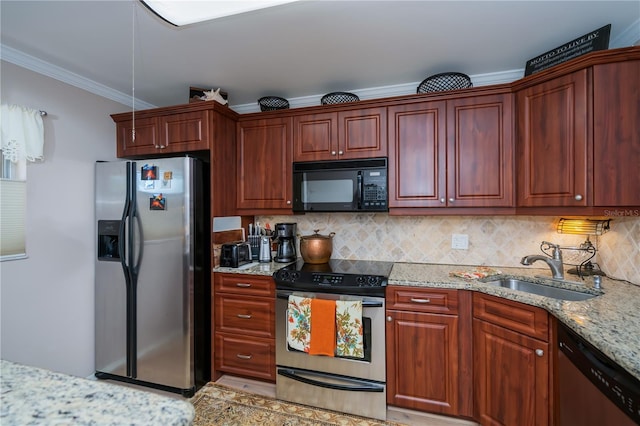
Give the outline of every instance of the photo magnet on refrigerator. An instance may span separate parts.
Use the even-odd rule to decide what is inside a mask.
[[[150,210],[165,210],[166,208],[166,197],[165,199],[161,193],[159,194],[154,194],[154,196],[150,198]]]

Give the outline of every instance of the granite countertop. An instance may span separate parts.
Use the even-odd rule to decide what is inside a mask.
[[[565,275],[566,280],[581,282],[578,284],[552,282],[550,271],[545,269],[527,268],[496,267],[503,277],[516,277],[560,287],[572,288],[602,295],[583,301],[565,301],[495,286],[483,283],[481,279],[467,279],[450,276],[454,272],[475,270],[476,266],[408,263],[394,263],[389,279],[388,285],[418,286],[437,288],[461,289],[481,292],[543,308],[553,315],[564,324],[584,338],[634,376],[640,380],[640,286],[603,277],[601,291],[593,289],[593,280],[589,276],[582,282],[578,276]],[[277,270],[288,264],[272,263],[254,263],[238,268],[215,268],[213,272],[219,272],[270,276]],[[550,279],[539,279],[539,275]]]
[[[473,270],[473,266],[404,263],[395,263],[389,278],[389,285],[399,285],[433,287],[471,290],[493,295],[546,309],[560,321],[585,339],[640,380],[640,286],[603,277],[601,291],[593,289],[593,279],[587,276],[581,285],[551,281],[550,271],[541,269],[521,268],[497,268],[502,276],[520,278],[566,288],[575,288],[602,295],[583,301],[565,301],[495,286],[483,283],[481,279],[468,279],[458,278],[449,274],[460,271]],[[579,277],[565,274],[565,280],[581,281]],[[539,279],[540,275],[550,279]]]
[[[272,276],[274,272],[284,267],[289,265],[294,262],[286,263],[268,262],[262,263],[255,261],[254,262],[247,264],[241,266],[237,268],[223,267],[217,267],[213,269],[213,272],[221,273],[225,273],[246,274],[253,275]]]
[[[151,425],[191,425],[195,414],[194,408],[188,401],[160,395],[123,386],[81,378],[23,365],[0,359],[0,389],[1,393],[0,416],[0,425],[109,425],[118,426],[123,424],[144,426]]]

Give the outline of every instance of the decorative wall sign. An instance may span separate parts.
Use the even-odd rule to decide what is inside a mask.
[[[604,50],[608,49],[611,25],[609,24],[575,39],[565,44],[527,61],[524,75],[527,76],[541,71],[569,60],[593,51]]]

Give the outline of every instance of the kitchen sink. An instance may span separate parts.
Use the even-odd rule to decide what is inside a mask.
[[[581,301],[590,299],[598,295],[575,290],[555,287],[514,278],[502,278],[497,280],[485,281],[485,284],[493,285],[534,294],[552,298],[570,301]]]

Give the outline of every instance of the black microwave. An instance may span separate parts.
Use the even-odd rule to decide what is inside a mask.
[[[388,212],[388,158],[372,158],[370,159],[319,161],[311,162],[293,162],[293,212],[356,212],[360,211],[379,212]]]

